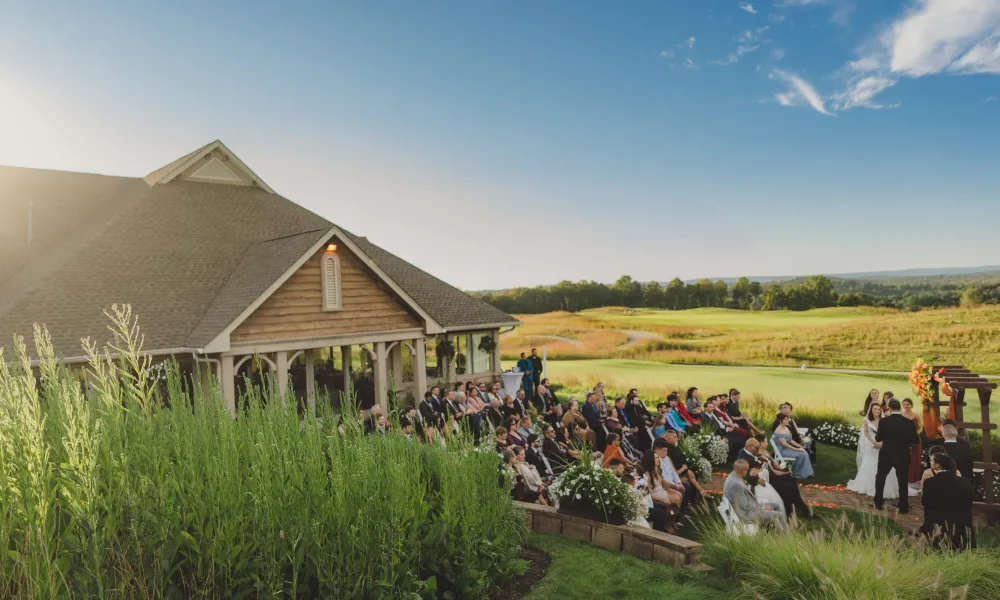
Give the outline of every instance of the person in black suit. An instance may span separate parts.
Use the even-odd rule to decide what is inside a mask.
[[[606,431],[600,418],[597,406],[598,394],[591,392],[587,397],[587,401],[580,410],[587,422],[589,429],[595,433],[596,437],[595,445],[597,450],[603,452],[606,448]]]
[[[972,509],[974,498],[972,487],[968,479],[955,475],[955,460],[945,454],[935,454],[930,457],[931,466],[934,476],[924,481],[923,488],[922,503],[925,511],[924,522],[918,531],[928,537],[936,549],[944,545],[954,550],[960,550],[977,547],[973,527]]]
[[[527,400],[534,400],[534,396],[537,396],[538,392],[538,387],[541,382],[541,376],[543,369],[543,361],[538,355],[537,348],[531,348],[531,355],[528,360],[530,361],[532,368],[532,374],[531,374],[533,386],[533,397]]]
[[[883,506],[883,490],[889,473],[894,467],[900,491],[899,514],[905,514],[909,511],[908,502],[908,475],[910,463],[910,445],[920,443],[914,422],[899,414],[901,403],[893,398],[888,405],[892,413],[880,420],[875,439],[881,444],[878,460],[878,468],[876,476],[874,505],[876,509],[881,510]]]
[[[970,482],[973,476],[974,460],[972,450],[967,441],[963,440],[958,440],[958,431],[956,425],[942,425],[943,445],[948,455],[954,460],[958,471],[964,479]]]
[[[556,440],[555,430],[550,426],[545,426],[543,433],[544,438],[541,446],[542,453],[548,460],[553,471],[558,474],[565,470],[574,460],[568,453]]]
[[[527,437],[528,447],[525,452],[525,460],[536,468],[539,474],[544,478],[551,478],[555,476],[553,468],[547,457],[542,453],[542,439],[536,434],[532,434]]]

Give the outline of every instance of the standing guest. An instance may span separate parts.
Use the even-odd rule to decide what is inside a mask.
[[[581,410],[581,412],[586,420],[587,426],[596,435],[595,445],[598,450],[603,451],[606,446],[606,433],[597,408],[598,395],[595,391],[587,395],[587,400]]]
[[[448,410],[444,403],[443,397],[441,395],[441,388],[437,386],[433,386],[431,389],[431,402],[435,411],[439,417],[439,422],[442,429],[448,414]]]
[[[731,419],[736,423],[754,435],[762,435],[765,433],[755,426],[749,417],[743,414],[739,405],[741,394],[739,390],[734,388],[729,391],[726,402],[726,410]]]
[[[922,469],[922,461],[923,449],[921,443],[920,435],[923,431],[922,418],[913,411],[913,402],[910,398],[906,398],[901,402],[902,410],[901,415],[914,423],[918,435],[917,444],[911,445],[910,450],[911,454],[910,467],[908,474],[908,480],[911,490],[911,495],[916,495],[913,491],[914,487],[918,487],[921,481]]]
[[[874,403],[881,403],[879,399],[879,390],[875,389],[871,389],[869,393],[865,400],[863,409],[859,413],[860,416],[867,416],[869,413],[870,404]]]
[[[976,548],[976,542],[973,526],[972,510],[974,497],[971,485],[967,478],[956,476],[955,460],[945,454],[935,454],[930,457],[931,469],[935,475],[924,482],[924,488],[921,501],[924,507],[924,522],[920,529],[921,533],[929,537],[935,547],[945,546],[955,550],[963,550],[967,548]]]
[[[526,354],[522,352],[519,359],[516,364],[517,369],[522,373],[522,389],[526,394],[531,393],[534,388],[534,382],[532,370],[532,365],[531,361],[527,359]]]
[[[689,467],[686,462],[686,458],[679,446],[679,440],[677,432],[673,431],[667,431],[663,439],[668,443],[667,453],[676,472],[681,479],[689,484],[697,493],[706,498],[711,495],[699,484],[695,473]]]
[[[943,446],[946,452],[956,463],[957,469],[963,478],[971,481],[973,474],[973,466],[974,460],[971,448],[966,440],[958,440],[958,431],[955,425],[952,423],[942,426],[942,433],[944,440]]]
[[[689,387],[686,393],[685,405],[689,413],[694,414],[696,410],[701,410],[702,407],[700,397],[700,391],[695,387]]]
[[[799,481],[812,477],[814,473],[808,453],[803,446],[796,443],[792,438],[790,427],[790,416],[780,412],[776,418],[774,432],[772,436],[772,440],[780,450],[782,457],[792,461],[792,475]]]
[[[538,356],[538,352],[536,348],[531,348],[531,354],[528,360],[530,361],[532,369],[532,390],[537,390],[541,382],[541,377],[543,369],[543,360]],[[533,400],[535,398],[529,398],[529,400]]]
[[[748,523],[753,523],[764,526],[772,526],[783,532],[787,527],[787,518],[783,512],[777,512],[768,506],[761,506],[747,484],[745,479],[749,472],[749,463],[745,460],[739,459],[734,462],[734,470],[727,477],[724,484],[724,496],[729,502],[734,512],[741,522]]]

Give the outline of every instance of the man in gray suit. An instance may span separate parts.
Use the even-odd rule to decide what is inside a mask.
[[[782,531],[787,528],[787,516],[782,512],[774,511],[771,506],[761,506],[750,489],[745,480],[749,470],[749,465],[746,460],[740,459],[734,463],[734,470],[727,478],[724,484],[724,496],[729,502],[737,517],[744,523],[755,523],[759,525],[771,525]]]

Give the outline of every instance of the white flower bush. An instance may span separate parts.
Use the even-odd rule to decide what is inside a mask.
[[[595,509],[607,515],[619,510],[627,523],[645,517],[648,509],[643,496],[636,490],[618,479],[610,470],[597,466],[591,461],[584,460],[575,464],[557,478],[549,488],[550,495],[557,508],[564,500],[571,499],[585,502]]]
[[[700,436],[689,436],[679,441],[679,447],[684,455],[687,465],[695,474],[698,480],[703,483],[711,483],[713,463],[702,455],[702,441],[696,438]]]
[[[819,442],[849,449],[857,449],[859,437],[861,434],[861,427],[845,423],[837,423],[825,422],[817,427],[811,432],[814,440]]]
[[[727,441],[720,436],[715,435],[711,433],[701,433],[687,437],[696,444],[700,455],[708,460],[712,466],[718,466],[726,463],[729,455],[729,446]]]

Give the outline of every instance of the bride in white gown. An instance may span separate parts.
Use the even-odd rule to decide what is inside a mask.
[[[878,460],[881,443],[874,440],[882,413],[881,405],[872,403],[869,409],[869,413],[863,420],[858,444],[857,457],[858,472],[854,479],[848,482],[847,489],[870,496],[875,496],[875,483],[878,467]],[[886,479],[883,495],[884,499],[898,499],[900,494],[894,468],[892,469]]]

